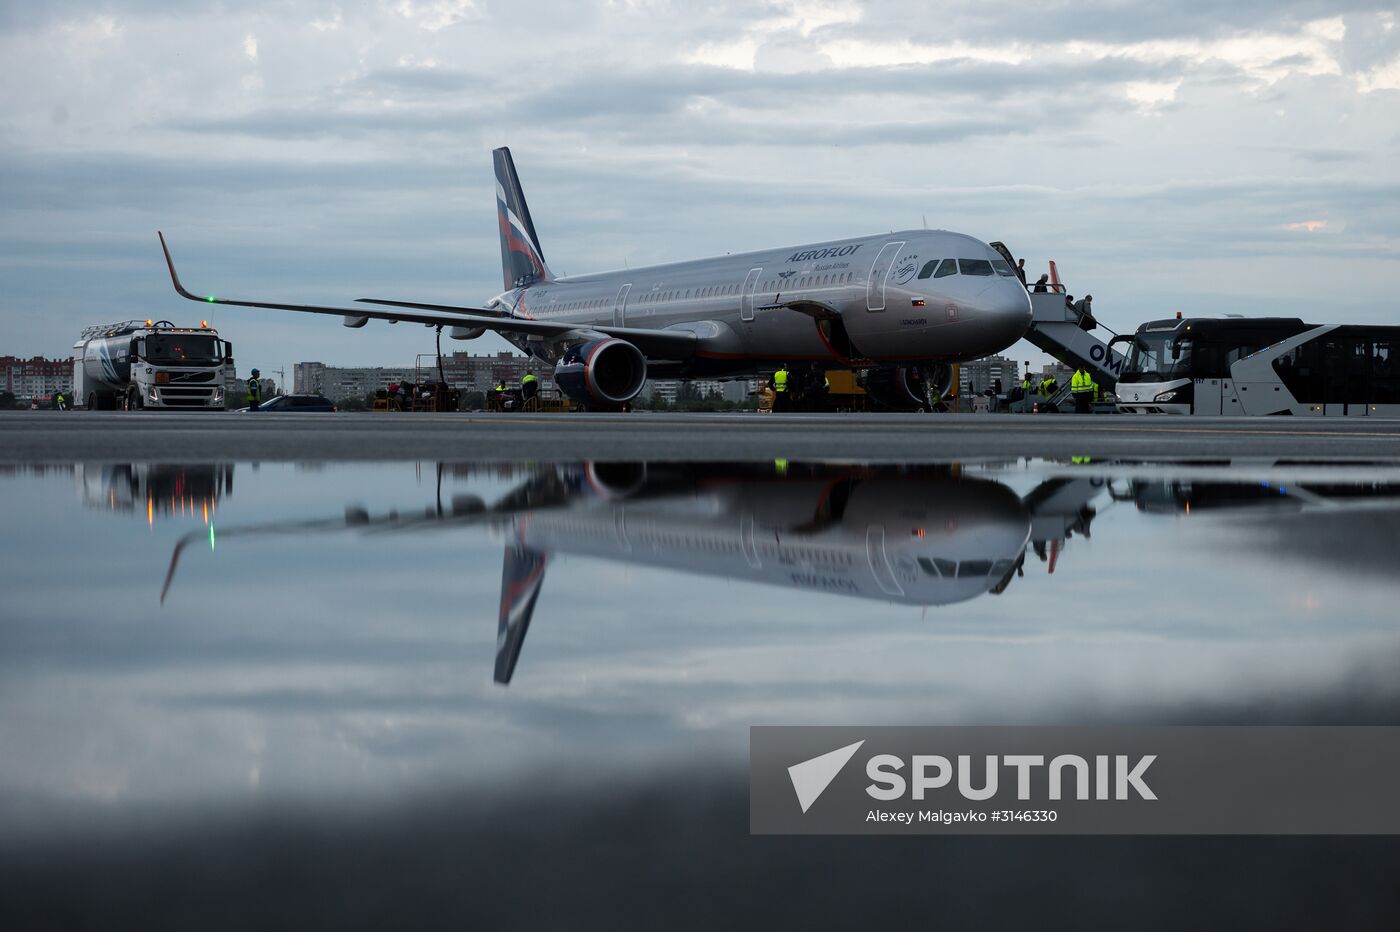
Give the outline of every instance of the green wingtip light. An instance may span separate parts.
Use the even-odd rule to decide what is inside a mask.
[[[206,298],[207,302],[212,303],[216,302],[215,301],[215,297],[211,295]]]
[[[209,533],[209,537],[211,552],[215,550],[215,527],[211,521]]]

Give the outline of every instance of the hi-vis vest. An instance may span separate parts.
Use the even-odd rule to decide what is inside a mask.
[[[251,377],[247,381],[247,396],[250,400],[259,398],[260,393],[260,384],[258,379]]]
[[[775,391],[780,392],[786,392],[789,372],[785,368],[779,370],[775,373],[773,378]]]
[[[1072,393],[1077,394],[1088,392],[1093,392],[1095,387],[1092,379],[1087,372],[1081,369],[1076,371],[1072,379],[1071,386]]]
[[[533,373],[529,373],[523,377],[522,381],[522,385],[533,382],[537,381],[536,377]]]

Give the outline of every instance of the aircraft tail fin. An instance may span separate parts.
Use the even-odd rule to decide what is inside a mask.
[[[503,279],[505,290],[534,282],[552,280],[553,276],[545,262],[509,148],[503,147],[493,150],[499,231],[502,255]]]
[[[548,558],[545,553],[517,544],[507,544],[504,557],[494,680],[501,685],[509,684],[515,669],[543,582]]]

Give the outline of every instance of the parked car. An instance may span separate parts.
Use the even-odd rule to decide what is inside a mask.
[[[338,410],[336,405],[324,396],[312,394],[293,394],[276,396],[260,403],[258,412],[334,412]],[[246,408],[237,409],[241,412],[246,412],[250,409]]]

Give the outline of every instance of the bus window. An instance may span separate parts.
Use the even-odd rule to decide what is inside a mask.
[[[1323,369],[1325,381],[1325,402],[1332,404],[1369,404],[1369,392],[1367,386],[1367,378],[1369,367],[1369,343],[1346,337],[1333,337],[1323,339]]]
[[[1294,348],[1274,360],[1272,364],[1275,372],[1288,390],[1299,403],[1315,404],[1323,402],[1323,384],[1318,341],[1313,340]]]
[[[1128,359],[1120,380],[1124,382],[1153,382],[1192,377],[1192,341],[1188,339],[1177,341],[1173,331],[1158,331],[1137,334],[1128,353]]]
[[[1371,347],[1372,383],[1373,387],[1372,402],[1378,404],[1400,404],[1400,359],[1395,355],[1400,349],[1400,340],[1379,340],[1372,343]]]

